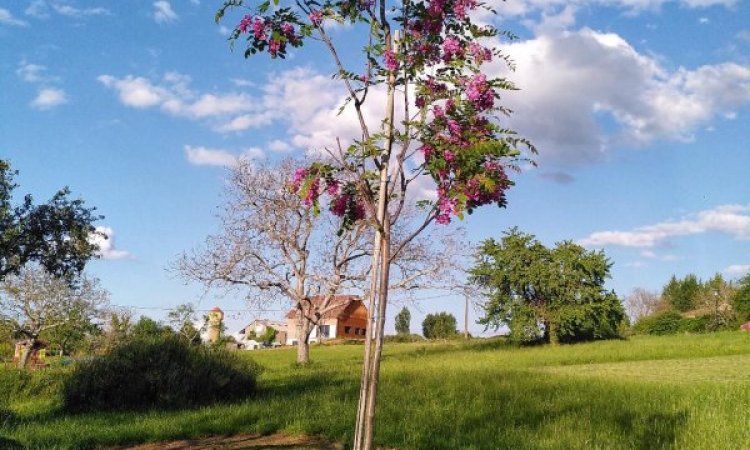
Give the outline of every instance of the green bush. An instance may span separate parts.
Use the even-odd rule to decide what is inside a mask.
[[[701,333],[711,331],[715,321],[712,316],[700,316],[702,317],[688,318],[683,318],[680,322],[678,331],[682,332],[693,333]]]
[[[650,334],[659,335],[674,334],[680,331],[682,317],[679,312],[670,310],[640,319],[634,326],[634,331],[643,334]]]
[[[66,378],[70,374],[70,369],[47,369],[35,371],[23,370],[12,368],[0,369],[0,405],[7,405],[11,399],[22,399],[40,396],[50,397],[58,395],[61,390]]]
[[[190,345],[176,336],[151,337],[131,340],[116,347],[108,354],[79,364],[64,385],[63,394],[63,407],[69,411],[118,410],[136,410],[156,407],[163,408],[181,408],[221,401],[233,401],[249,397],[255,390],[259,366],[223,349]]]
[[[457,336],[456,328],[457,328],[455,317],[451,314],[446,312],[439,312],[441,313],[428,314],[423,321],[422,327],[424,337],[428,339],[449,339]]]
[[[389,343],[407,343],[423,341],[426,339],[418,334],[397,334],[395,335],[388,335],[384,337],[384,342]]]

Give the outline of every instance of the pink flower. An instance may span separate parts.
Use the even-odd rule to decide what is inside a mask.
[[[257,16],[252,24],[253,33],[255,38],[259,40],[266,40],[265,30],[266,28],[265,21]]]
[[[463,54],[463,50],[459,41],[455,38],[451,36],[447,36],[444,41],[442,46],[443,54],[443,61],[448,62],[456,56],[460,56]]]
[[[445,150],[443,156],[446,161],[450,162],[454,160],[455,158],[455,156],[453,152],[449,150]]]
[[[326,190],[327,193],[332,196],[337,194],[339,190],[340,185],[338,180],[329,180],[331,181],[327,181],[327,185]]]
[[[252,21],[252,17],[249,15],[245,15],[242,19],[239,24],[238,28],[242,33],[247,32],[248,27],[250,26]]]
[[[399,63],[391,49],[387,49],[384,55],[385,63],[385,67],[390,71],[396,71],[399,67]]]
[[[313,25],[318,26],[322,23],[323,15],[322,11],[318,10],[314,10],[309,14],[309,18]]]
[[[293,178],[291,182],[291,186],[294,192],[299,191],[303,180],[308,176],[308,168],[298,168],[295,172]]]

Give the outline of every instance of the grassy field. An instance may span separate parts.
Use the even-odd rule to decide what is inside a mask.
[[[496,341],[482,341],[428,344],[387,344],[375,442],[378,446],[405,449],[724,449],[750,448],[750,333],[728,332],[715,334],[660,337],[634,337],[629,340],[556,347],[513,348]],[[191,410],[68,415],[57,412],[57,400],[54,395],[12,399],[11,408],[18,418],[0,430],[0,436],[30,448],[81,448],[242,432],[310,434],[345,443],[351,440],[362,347],[347,345],[312,349],[313,365],[303,368],[294,367],[294,349],[247,352],[264,367],[258,395],[246,401]]]

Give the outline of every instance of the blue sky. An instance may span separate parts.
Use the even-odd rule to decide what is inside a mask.
[[[168,308],[190,300],[207,309],[215,305],[234,311],[246,308],[240,296],[222,298],[183,282],[165,270],[180,252],[196,247],[217,228],[216,214],[226,168],[239,154],[276,161],[351,131],[351,122],[330,120],[340,98],[324,53],[314,43],[292,53],[287,61],[271,61],[265,55],[248,61],[227,48],[226,30],[212,21],[220,1],[111,1],[7,0],[0,2],[0,157],[10,159],[19,173],[20,192],[32,192],[40,201],[65,184],[106,217],[100,224],[111,234],[102,259],[89,266],[112,293],[112,303],[141,308]],[[485,208],[462,223],[474,243],[515,225],[549,243],[572,238],[592,248],[604,248],[614,265],[609,286],[623,296],[636,287],[659,289],[672,274],[695,273],[703,279],[719,271],[732,279],[750,270],[750,189],[746,168],[750,166],[750,3],[726,0],[512,0],[495,2],[500,15],[490,19],[521,38],[505,48],[518,66],[509,76],[521,89],[503,100],[516,111],[509,123],[539,147],[538,167],[517,175],[507,209]],[[462,317],[462,298],[447,297],[419,302],[411,327],[417,328],[424,312],[449,310]],[[231,311],[230,326],[253,319],[261,313]],[[350,30],[334,26],[334,39],[347,44]],[[136,313],[163,317],[160,309],[136,309]],[[345,59],[355,61],[354,47],[344,45]]]

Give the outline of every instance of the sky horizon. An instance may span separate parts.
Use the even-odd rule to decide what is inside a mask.
[[[42,202],[64,185],[106,217],[98,224],[112,238],[103,245],[103,259],[92,262],[88,268],[112,294],[111,304],[132,307],[136,314],[163,319],[168,309],[189,301],[206,311],[217,305],[226,311],[231,333],[255,318],[279,319],[287,308],[275,305],[270,312],[249,311],[240,294],[224,298],[183,281],[168,269],[180,253],[199,247],[207,236],[218,231],[217,214],[227,169],[240,157],[274,162],[324,144],[351,131],[350,121],[333,117],[343,96],[322,47],[312,42],[290,52],[287,61],[271,60],[265,53],[245,61],[239,50],[230,51],[226,38],[239,16],[233,15],[218,26],[212,19],[221,2],[202,0],[121,2],[57,0],[0,0],[0,88],[0,155],[19,171],[17,198],[29,192]],[[512,176],[517,185],[508,192],[508,208],[485,207],[460,223],[473,246],[515,225],[548,245],[571,239],[591,249],[603,249],[614,264],[607,286],[623,298],[636,287],[659,291],[672,275],[695,274],[704,280],[719,272],[731,280],[750,272],[750,188],[744,168],[750,167],[750,3],[736,0],[491,0],[499,15],[481,18],[518,35],[517,41],[499,45],[516,62],[514,73],[497,64],[491,69],[513,80],[520,90],[505,94],[500,102],[514,110],[507,124],[538,146],[537,166]],[[449,310],[463,325],[463,298],[426,291],[412,308],[412,330],[419,330],[425,313]],[[330,30],[346,61],[356,61],[356,48],[349,44],[349,28],[334,25]],[[387,325],[389,333],[400,305],[391,305]],[[481,336],[483,327],[472,322],[470,332]]]

